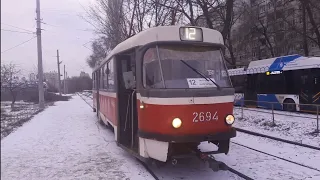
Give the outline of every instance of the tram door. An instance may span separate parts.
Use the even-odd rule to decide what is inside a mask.
[[[138,124],[137,117],[137,104],[135,86],[135,71],[134,66],[133,56],[129,55],[118,55],[116,60],[117,66],[117,77],[118,84],[117,82],[118,96],[118,117],[119,121],[118,126],[118,143],[128,148],[138,152],[138,142],[136,137]]]

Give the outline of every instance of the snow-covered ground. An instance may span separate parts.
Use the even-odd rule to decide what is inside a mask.
[[[313,134],[317,126],[316,115],[299,113],[292,113],[288,112],[276,111],[274,116],[276,127],[269,126],[272,124],[272,117],[271,110],[251,108],[244,108],[243,115],[244,119],[241,119],[242,115],[242,110],[237,106],[234,110],[236,121],[234,126],[248,130],[261,133],[272,136],[294,141],[315,146],[320,147],[320,134]]]
[[[39,110],[38,105],[31,102],[17,101],[17,103],[16,101],[13,109],[11,109],[11,101],[2,101],[1,104],[1,139],[8,135],[9,134],[28,120],[35,114],[39,112]]]
[[[139,180],[148,179],[152,179],[151,175],[133,158],[127,153],[118,147],[114,140],[114,134],[98,125],[95,115],[90,107],[78,96],[73,96],[73,100],[62,102],[57,102],[52,106],[37,115],[30,121],[26,123],[20,128],[5,138],[1,142],[1,180],[29,179],[86,179],[135,179]]]
[[[7,180],[24,179],[115,179],[136,180],[153,179],[151,175],[145,170],[143,166],[128,153],[117,146],[114,140],[114,135],[110,130],[103,127],[97,123],[97,119],[91,108],[78,96],[74,96],[68,101],[56,102],[55,105],[38,114],[31,120],[5,138],[1,142],[1,179]],[[216,159],[224,162],[231,167],[255,179],[320,179],[320,172],[296,165],[231,143],[230,151],[228,155],[221,154],[215,156]],[[241,133],[231,141],[233,141],[260,150],[300,163],[320,169],[320,152],[278,142],[263,138],[255,137]],[[186,159],[181,161],[175,166],[169,164],[161,168],[151,167],[159,179],[179,180],[185,180],[202,179],[200,180],[223,179],[240,180],[241,178],[234,174],[228,171],[224,171],[214,172],[208,168],[206,164],[196,159]],[[214,150],[216,146],[206,143],[202,143],[200,147],[204,150]],[[90,97],[84,97],[88,103],[93,103]]]

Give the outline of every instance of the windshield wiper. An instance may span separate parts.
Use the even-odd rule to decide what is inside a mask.
[[[198,74],[204,78],[205,80],[210,81],[214,84],[216,85],[218,90],[221,90],[221,87],[215,82],[210,78],[209,78],[200,72],[196,69],[191,66],[186,62],[183,60],[179,60],[182,62],[191,69]]]

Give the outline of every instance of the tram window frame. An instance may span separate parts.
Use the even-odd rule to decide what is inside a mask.
[[[103,85],[103,89],[107,90],[108,88],[108,74],[106,74],[106,69],[108,69],[108,63],[106,63],[102,66],[104,67],[103,71],[104,77],[103,75],[103,80],[104,84]]]
[[[95,86],[95,72],[93,72],[92,75],[92,82],[93,80],[92,85],[92,89],[96,89]]]
[[[107,64],[108,68],[108,75],[107,73],[108,79],[108,90],[113,91],[115,90],[115,83],[114,72],[115,74],[114,69],[115,71],[114,65],[114,61],[115,63],[114,57],[112,58],[107,62],[108,66]],[[113,84],[111,83],[113,80]]]
[[[100,80],[99,78],[100,82],[99,85],[99,89],[103,89],[104,87],[103,76],[104,78],[104,67],[102,66],[99,71],[100,76]]]
[[[203,78],[198,73],[179,62],[179,56],[176,56],[185,52],[193,52],[198,55],[200,51],[203,57],[199,56],[193,57],[202,59],[198,61],[195,59],[190,59],[198,64],[205,67],[202,73],[206,72],[211,76],[209,73],[210,70],[217,73],[216,74],[217,77],[210,77],[215,79],[222,88],[232,88],[231,78],[228,75],[227,68],[225,62],[225,58],[219,46],[200,46],[192,44],[181,44],[181,46],[175,46],[171,49],[171,44],[165,44],[163,45],[158,45],[150,47],[144,52],[143,59],[142,67],[143,83],[143,87],[147,89],[180,89],[193,88],[187,81],[183,82],[181,78],[175,78],[174,71],[166,69],[166,63],[170,64],[168,60],[172,60],[171,65],[175,63],[180,64],[176,68],[186,67],[186,70],[192,72],[194,77],[190,76],[185,78]],[[215,88],[215,86],[213,87],[201,87],[198,89]],[[204,59],[210,53],[210,58],[214,59]],[[181,60],[187,61],[189,60],[180,56]],[[206,67],[211,64],[219,64],[219,66],[212,65],[211,67]],[[146,66],[156,66],[153,68],[146,68]],[[149,76],[148,70],[152,71],[151,76]],[[187,51],[188,47],[189,49],[195,48],[195,51],[191,50]],[[183,76],[181,72],[187,72],[185,71],[180,71],[180,75],[178,76]],[[215,53],[219,52],[219,58]],[[221,75],[224,73],[226,76]],[[205,53],[208,53],[205,57]],[[149,55],[153,56],[147,57]],[[190,62],[187,63],[190,65]],[[174,83],[172,82],[177,81]]]

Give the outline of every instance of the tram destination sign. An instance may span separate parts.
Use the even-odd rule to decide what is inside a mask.
[[[181,40],[184,41],[203,41],[203,33],[201,28],[191,27],[180,27],[179,31],[180,37]]]

